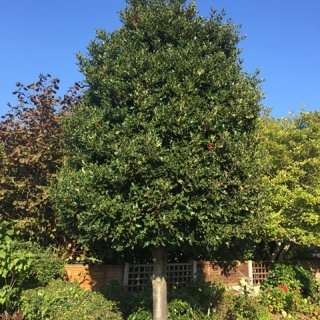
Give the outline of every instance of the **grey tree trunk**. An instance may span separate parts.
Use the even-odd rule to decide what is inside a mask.
[[[167,248],[162,247],[152,249],[153,261],[153,274],[151,278],[152,282],[153,296],[153,320],[167,320],[168,316],[167,305],[167,284],[166,280],[167,266]]]
[[[287,252],[288,252],[291,246],[291,244],[290,243],[286,241],[283,246],[281,251],[279,255],[278,261],[280,261],[280,262],[284,260],[284,257]]]
[[[288,250],[290,249],[291,245],[289,241],[279,241],[278,243],[277,241],[277,246],[273,253],[271,255],[271,259],[270,259],[272,262],[277,261],[283,261],[284,259],[284,257]]]
[[[277,245],[274,251],[271,255],[271,259],[269,259],[273,262],[277,260],[276,259],[280,252],[282,248],[283,243],[281,242],[283,241],[279,241],[278,240]]]

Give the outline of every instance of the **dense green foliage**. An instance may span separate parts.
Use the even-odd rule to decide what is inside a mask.
[[[168,318],[173,320],[177,319],[186,320],[192,319],[197,320],[220,320],[224,319],[235,320],[241,319],[264,320],[270,319],[270,313],[267,308],[262,306],[256,298],[245,295],[236,296],[232,291],[228,289],[220,282],[205,282],[202,277],[198,277],[187,286],[180,286],[174,287],[168,290]],[[133,320],[143,320],[152,319],[152,299],[150,299],[150,287],[144,291],[135,293],[128,293],[122,286],[112,283],[106,290],[106,296],[108,300],[115,301],[123,314],[124,319]]]
[[[182,0],[127,0],[129,6],[119,13],[124,26],[110,34],[102,30],[97,31],[96,39],[89,44],[87,55],[78,54],[80,70],[86,76],[86,88],[81,99],[77,92],[82,85],[76,84],[70,96],[56,97],[59,80],[54,78],[47,86],[48,76],[40,75],[39,81],[26,87],[19,83],[16,93],[21,103],[3,117],[0,124],[0,214],[10,222],[0,220],[0,312],[23,309],[26,319],[151,319],[152,307],[151,288],[131,295],[121,287],[113,285],[103,295],[82,290],[77,285],[57,280],[63,274],[63,262],[51,247],[44,251],[40,245],[69,246],[72,255],[79,242],[87,251],[106,260],[115,259],[148,260],[143,249],[168,248],[175,257],[182,250],[185,257],[225,259],[236,259],[252,253],[252,244],[262,238],[271,260],[282,259],[293,246],[319,246],[320,142],[320,112],[306,112],[275,120],[266,115],[259,119],[261,92],[258,78],[243,71],[238,46],[241,38],[238,27],[214,11],[208,19],[197,15],[195,5]],[[320,293],[311,273],[298,266],[279,264],[269,273],[258,298],[243,295],[237,296],[220,285],[207,283],[199,277],[186,287],[168,286],[168,319],[270,319],[270,312],[294,317],[295,311],[317,317],[320,312]]]
[[[168,310],[170,314],[170,308],[173,310],[176,306],[180,305],[179,310],[183,310],[183,312],[197,312],[202,315],[212,312],[209,310],[219,308],[219,304],[223,301],[223,296],[226,290],[222,282],[206,282],[202,276],[199,275],[186,286],[184,285],[176,285],[168,287]],[[125,318],[129,316],[133,319],[133,315],[143,314],[147,311],[151,312],[152,308],[152,295],[151,286],[145,287],[143,291],[133,293],[129,293],[123,286],[115,282],[111,282],[103,292],[104,296],[109,300],[116,302],[117,306],[124,316]]]
[[[19,295],[23,284],[29,277],[33,260],[30,253],[22,250],[15,250],[13,236],[13,231],[8,222],[0,220],[0,263],[1,261],[0,270],[0,313],[6,309],[9,310],[14,307],[14,303]]]
[[[288,118],[273,119],[268,116],[262,118],[261,137],[261,144],[268,152],[265,158],[265,166],[266,170],[264,184],[271,192],[265,210],[269,219],[264,223],[266,241],[273,242],[269,249],[271,259],[283,259],[286,253],[292,248],[303,245],[308,246],[319,246],[320,206],[320,112],[302,112],[298,115],[293,114]]]
[[[255,297],[245,296],[239,296],[234,299],[234,305],[230,307],[226,315],[227,316],[214,318],[212,319],[241,320],[255,319],[258,320],[267,320],[271,319],[270,312],[266,308],[259,304],[259,303]]]
[[[9,222],[4,221],[0,221],[0,287],[0,312],[5,310],[10,311],[16,310],[19,304],[19,298],[23,290],[47,285],[49,282],[62,276],[64,272],[64,261],[60,258],[49,248],[45,251],[36,243],[22,243],[16,239],[14,232]]]
[[[278,287],[280,285],[286,285],[289,289],[297,290],[302,293],[304,297],[313,296],[316,288],[313,274],[309,271],[305,269],[298,265],[293,265],[277,263],[269,273],[268,276],[264,281],[261,287],[262,290],[265,290]]]
[[[261,287],[261,291],[258,299],[264,306],[268,307],[269,311],[273,313],[281,313],[285,317],[290,314],[290,317],[297,312],[308,315],[313,319],[319,319],[320,309],[319,298],[320,296],[319,285],[315,280],[312,273],[297,265],[276,264],[269,274]]]
[[[105,300],[101,294],[80,289],[78,283],[71,283],[60,280],[55,280],[45,287],[31,289],[24,291],[21,297],[21,306],[20,306],[24,313],[24,319],[28,320],[49,319],[55,320],[58,319],[70,320],[79,319],[108,319],[113,320],[122,319],[121,314],[114,309],[114,304]]]
[[[308,271],[296,266],[279,264],[273,270],[267,279],[258,296],[251,296],[251,290],[246,294],[236,294],[219,282],[210,283],[205,281],[200,277],[186,286],[181,286],[173,287],[168,290],[168,319],[221,320],[237,320],[241,319],[264,320],[277,318],[280,319],[286,318],[297,319],[319,319],[320,309],[320,295],[319,286]],[[122,286],[112,283],[106,290],[106,296],[108,300],[116,302],[119,309],[123,313],[124,319],[134,320],[139,320],[152,319],[152,300],[150,296],[150,288],[146,288],[145,291],[134,293],[128,293]],[[306,294],[305,286],[314,288]]]
[[[183,1],[150,0],[146,1],[128,1],[129,6],[119,14],[124,26],[110,34],[98,29],[96,39],[89,44],[87,56],[79,54],[79,66],[86,78],[86,88],[83,99],[84,105],[73,109],[72,115],[64,118],[64,125],[68,138],[66,142],[67,159],[58,177],[58,185],[53,194],[60,225],[67,234],[90,246],[92,250],[103,250],[105,254],[111,254],[108,250],[117,250],[158,247],[181,248],[186,252],[209,253],[216,251],[215,257],[225,257],[227,251],[233,249],[236,256],[255,235],[256,227],[263,223],[258,211],[262,202],[254,136],[260,109],[259,102],[262,96],[256,75],[251,76],[243,71],[238,55],[240,51],[237,47],[240,40],[239,28],[229,21],[225,23],[223,15],[213,12],[208,20],[198,16],[194,3],[185,6]]]
[[[49,247],[46,249],[41,248],[37,243],[33,243],[29,242],[25,243],[19,243],[15,242],[15,250],[17,249],[22,250],[29,253],[33,259],[29,273],[28,279],[23,283],[23,289],[45,286],[53,280],[61,278],[65,275],[65,260],[58,256],[58,255],[53,249]]]

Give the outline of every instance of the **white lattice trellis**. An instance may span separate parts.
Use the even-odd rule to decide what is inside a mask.
[[[130,292],[139,291],[144,290],[146,286],[150,286],[150,278],[152,274],[153,270],[153,265],[147,264],[139,264],[131,265],[127,263],[125,266],[124,275],[124,286],[126,286]],[[169,284],[185,284],[189,282],[194,276],[196,272],[196,260],[188,263],[173,263],[167,265],[167,280]]]

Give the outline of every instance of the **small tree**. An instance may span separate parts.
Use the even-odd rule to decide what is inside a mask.
[[[1,117],[0,128],[0,213],[8,221],[15,221],[15,228],[20,231],[23,237],[45,243],[48,239],[53,238],[56,222],[50,206],[49,193],[49,187],[50,179],[54,178],[63,161],[61,149],[62,130],[59,118],[62,113],[69,111],[72,106],[80,102],[80,97],[76,91],[82,86],[77,83],[70,93],[62,98],[56,96],[60,79],[55,78],[48,83],[47,81],[50,75],[45,76],[41,74],[38,82],[25,86],[18,82],[17,89],[14,93],[21,103],[14,107],[9,104],[10,110],[7,114]]]
[[[271,260],[282,260],[286,252],[293,246],[309,245],[320,246],[318,234],[320,230],[320,202],[319,198],[320,190],[320,114],[317,110],[313,112],[302,112],[298,115],[293,114],[289,117],[276,120],[268,116],[263,118],[261,132],[263,149],[268,150],[265,159],[265,172],[264,183],[271,193],[268,198],[266,210],[268,218],[264,227],[266,234],[264,238],[267,244],[272,242],[274,249],[269,251]]]
[[[64,123],[67,134],[66,146],[69,156],[59,175],[57,188],[53,193],[60,224],[68,234],[94,249],[98,247],[108,250],[151,249],[154,263],[153,288],[153,319],[166,319],[166,273],[167,251],[173,249],[211,255],[219,251],[224,258],[228,250],[240,243],[247,243],[255,236],[256,228],[262,221],[259,212],[261,201],[259,173],[254,136],[262,95],[256,75],[251,76],[243,71],[238,56],[239,29],[231,21],[223,22],[223,15],[212,12],[209,19],[198,16],[194,2],[185,7],[183,0],[128,0],[129,6],[119,13],[124,26],[110,34],[98,29],[96,39],[88,45],[88,56],[78,55],[80,68],[86,78],[87,86],[83,96],[84,106],[75,108],[71,116],[65,117]]]

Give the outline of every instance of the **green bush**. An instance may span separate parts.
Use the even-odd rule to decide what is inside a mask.
[[[267,277],[264,281],[260,289],[263,291],[274,288],[279,287],[279,285],[283,285],[293,290],[300,289],[302,294],[304,297],[313,296],[315,292],[316,288],[316,284],[312,273],[304,269],[300,266],[296,265],[289,265],[277,263],[274,267],[269,273]]]
[[[306,315],[316,316],[320,313],[320,309],[318,304],[319,300],[319,293],[318,286],[311,272],[303,269],[302,266],[281,264],[276,264],[273,270],[271,271],[261,287],[261,291],[259,299],[262,304],[268,308],[270,312],[277,313],[281,313],[285,315],[292,313],[299,312]]]
[[[23,289],[27,289],[34,288],[47,285],[53,280],[61,278],[65,273],[64,264],[65,266],[65,261],[56,254],[52,248],[43,249],[41,246],[36,243],[28,242],[22,243],[16,243],[15,248],[22,250],[31,254],[32,262],[29,275],[27,279],[22,284]]]
[[[213,282],[215,283],[206,282],[202,276],[197,276],[192,282],[187,285],[170,286],[168,293],[168,310],[170,315],[170,319],[182,318],[188,319],[191,314],[198,319],[204,319],[204,315],[212,313],[212,309],[216,309],[223,298],[223,296],[225,289],[221,282]],[[152,290],[151,285],[146,287],[145,286],[143,291],[131,293],[127,292],[125,288],[116,282],[111,282],[109,286],[103,291],[103,295],[109,300],[115,302],[118,308],[122,313],[125,318],[138,320],[139,319],[148,319],[147,316],[152,314]]]
[[[20,250],[16,250],[14,247],[14,243],[13,236],[14,232],[8,222],[0,220],[0,259],[1,263],[0,274],[0,312],[9,311],[9,312],[15,310],[16,306],[15,302],[17,301],[21,290],[21,284],[24,283],[29,276],[33,260],[30,253]]]
[[[315,292],[312,298],[313,298],[314,305],[315,304],[319,306],[320,306],[320,282],[316,281],[315,282]]]
[[[296,311],[298,310],[297,306],[298,302],[302,299],[299,288],[293,289],[283,285],[263,291],[261,291],[259,298],[260,302],[269,309],[270,312],[282,312],[283,310],[287,312]]]
[[[122,313],[125,319],[126,318],[135,311],[138,311],[139,306],[141,301],[143,301],[143,296],[142,298],[143,293],[139,294],[134,294],[127,291],[128,290],[116,281],[111,281],[109,285],[101,292],[106,299],[111,301],[115,303],[117,307]],[[135,319],[140,319],[139,317]],[[151,295],[151,293],[148,294]]]
[[[145,310],[144,308],[140,307],[139,309],[128,316],[129,317],[124,319],[131,320],[152,320],[152,314],[151,310]]]
[[[205,319],[205,315],[198,309],[193,306],[192,306],[187,302],[181,300],[175,299],[177,300],[173,300],[168,303],[168,319],[173,320],[179,319],[180,320],[188,320],[190,319],[201,320]]]
[[[229,307],[223,319],[230,320],[248,320],[246,319],[255,320],[267,320],[271,319],[271,315],[267,308],[260,305],[257,298],[246,295],[241,295],[239,296],[234,296],[233,305],[229,305]],[[219,315],[216,319],[222,319]]]
[[[168,305],[168,320],[189,320],[191,319],[196,320],[203,320],[207,318],[201,311],[193,309],[187,302],[180,300],[176,299],[169,302]],[[141,307],[129,316],[127,320],[152,320],[152,314],[151,309],[145,309]]]
[[[225,288],[222,282],[216,281],[212,283],[210,282],[206,282],[203,275],[199,275],[191,282],[185,286],[173,286],[172,290],[168,291],[168,300],[181,300],[187,302],[194,309],[198,309],[202,311],[200,312],[207,313],[211,309],[217,307],[221,300],[222,300]]]
[[[60,280],[55,280],[47,286],[42,288],[30,289],[23,291],[21,297],[21,305],[20,307],[24,314],[24,319],[29,320],[37,320],[41,319],[52,320],[61,319],[65,320],[86,319],[93,319],[98,320],[103,319],[118,320],[123,319],[120,312],[117,311],[114,303],[107,300],[99,293],[84,290],[79,288],[78,283],[71,283]]]
[[[285,286],[281,285],[276,288],[267,289],[260,294],[259,299],[261,303],[268,308],[271,313],[281,313],[287,315],[292,315],[296,313],[294,312],[299,312],[305,315],[314,316],[318,317],[314,319],[319,319],[318,315],[320,314],[320,309],[319,307],[312,297],[304,298],[300,293],[299,289],[294,290]]]
[[[22,291],[23,290],[47,285],[49,282],[62,276],[64,272],[64,261],[57,256],[50,248],[44,250],[37,243],[17,241],[14,231],[9,222],[0,220],[0,258],[1,262],[0,275],[0,312],[8,311],[12,312],[17,309],[17,302]]]
[[[211,309],[206,315],[203,319],[218,320],[224,319],[225,320],[267,320],[271,319],[271,315],[267,308],[261,305],[256,297],[249,296],[244,294],[239,296],[235,294],[233,290],[226,289],[223,293],[222,297],[217,306]]]

